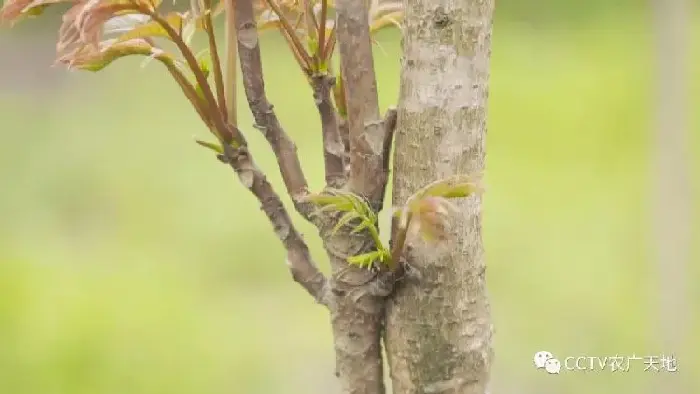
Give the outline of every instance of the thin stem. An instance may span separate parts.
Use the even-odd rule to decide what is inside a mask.
[[[332,28],[329,35],[328,39],[321,56],[325,59],[330,63],[330,58],[332,58],[336,43],[336,29]],[[331,69],[330,65],[329,63],[328,68]]]
[[[165,59],[158,59],[163,63],[178,84],[201,118],[208,128],[211,128],[211,120],[207,113],[207,104],[197,93],[195,87],[189,82],[180,69],[172,62]]]
[[[311,0],[303,0],[304,12],[305,19],[306,21],[308,34],[313,38],[317,38],[316,32],[318,31],[319,24],[315,17],[313,10],[313,5]]]
[[[218,52],[214,28],[211,16],[211,0],[203,0],[204,6],[205,8],[203,17],[204,19],[204,28],[207,33],[210,51],[209,50],[213,66],[215,86],[217,92],[218,104],[222,110],[224,121],[227,121],[226,98],[224,88],[221,64]]]
[[[167,69],[178,84],[188,100],[193,106],[207,127],[211,130],[211,120],[207,113],[207,104],[205,100],[197,94],[196,88],[193,86],[179,67],[176,60],[167,55],[164,54],[160,56],[155,56],[155,59],[161,62]],[[155,42],[152,37],[145,37],[144,40],[155,48],[157,47]]]
[[[326,46],[325,41],[326,26],[327,14],[327,0],[321,0],[321,7],[320,20],[318,24],[318,53],[320,54],[321,58],[324,62],[327,60],[324,55]]]
[[[412,215],[410,211],[405,213],[407,214],[405,226],[399,226],[394,242],[391,249],[391,259],[388,265],[391,271],[394,271],[399,265],[400,259],[404,249],[410,223],[412,219]]]
[[[222,111],[219,110],[216,100],[205,77],[196,60],[195,56],[179,34],[174,30],[170,24],[154,11],[143,8],[141,11],[148,15],[162,27],[181,52],[201,89],[205,99],[209,104],[209,114],[217,131],[217,135],[224,143],[240,143],[241,138],[235,138],[235,133],[227,127],[222,115]]]
[[[297,17],[294,23],[294,25],[293,27],[295,31],[300,28],[302,21],[303,23],[303,14],[300,13]]]
[[[303,0],[303,4],[304,8],[303,13],[305,17],[307,34],[308,34],[310,40],[318,39],[318,35],[317,33],[319,29],[313,10],[313,6],[310,0]],[[317,40],[316,50],[312,53],[313,57],[314,69],[317,70],[319,69],[320,60],[318,55],[321,43]]]
[[[270,7],[278,16],[283,27],[288,33],[288,35],[299,54],[309,69],[312,65],[312,60],[306,51],[303,44],[300,41],[293,28],[282,11],[274,0],[264,0]]]
[[[298,49],[294,44],[293,39],[290,35],[287,30],[280,26],[279,30],[285,40],[286,40],[295,59],[304,73],[308,76],[312,75],[311,74],[311,69],[309,65],[305,61],[302,55],[298,50]]]
[[[368,226],[368,229],[371,236],[377,248],[377,250],[382,251],[386,251],[386,249],[381,241],[376,225],[372,225]]]
[[[225,25],[226,47],[226,66],[225,82],[226,104],[226,110],[228,122],[237,127],[237,63],[238,59],[237,42],[237,29],[235,25],[235,10],[233,4],[234,0],[225,0]]]

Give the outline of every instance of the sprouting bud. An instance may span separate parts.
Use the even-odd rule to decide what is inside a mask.
[[[410,236],[420,235],[426,242],[437,242],[449,239],[450,217],[454,215],[457,210],[451,202],[446,198],[433,196],[427,196],[416,202],[416,203],[409,229]]]

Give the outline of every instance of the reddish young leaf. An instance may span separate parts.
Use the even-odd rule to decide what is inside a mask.
[[[142,14],[128,14],[124,15],[116,16],[106,21],[103,25],[103,32],[105,36],[112,36],[128,32],[139,26],[147,23],[151,20],[150,16]]]
[[[116,1],[112,0],[102,1],[89,0],[86,2],[82,2],[75,5],[63,15],[63,22],[59,30],[59,39],[57,45],[57,51],[59,56],[84,45],[89,45],[96,49],[102,38],[104,26],[106,22],[115,17],[127,14],[136,14],[140,13],[138,3],[132,3],[126,0],[122,0]]]
[[[148,21],[148,22],[135,26],[130,30],[119,36],[118,41],[125,41],[137,38],[156,37],[161,37],[170,38],[167,30],[159,23],[155,21]],[[179,34],[182,34],[184,23],[187,17],[187,15],[175,12],[170,12],[164,19],[170,27]]]
[[[96,49],[88,45],[81,46],[72,52],[61,57],[56,62],[65,64],[70,68],[74,68],[91,71],[98,71],[103,69],[114,61],[120,58],[131,55],[136,55],[162,57],[168,55],[153,47],[146,41],[142,39],[134,39],[129,41],[119,42],[112,40],[106,41],[99,43],[99,47]]]
[[[45,8],[51,5],[59,3],[74,3],[78,0],[9,0],[4,3],[3,8],[0,8],[0,23],[14,23],[20,20],[24,16],[36,16],[41,14]]]
[[[444,241],[449,237],[449,219],[457,210],[447,199],[440,197],[429,196],[419,200],[416,204],[412,219],[409,228],[410,235],[420,234],[423,239],[429,242]]]

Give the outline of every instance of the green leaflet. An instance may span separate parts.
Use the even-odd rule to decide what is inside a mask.
[[[386,263],[389,256],[385,251],[380,251],[378,250],[347,258],[347,262],[350,264],[359,266],[362,268],[370,268],[373,264],[375,260],[381,263]]]
[[[345,91],[344,87],[340,73],[339,72],[336,78],[336,82],[333,87],[333,93],[335,105],[339,114],[343,118],[347,117],[347,107],[345,97]]]
[[[224,152],[222,146],[219,144],[205,141],[196,139],[195,141],[196,143],[213,151],[218,154],[223,154]]]
[[[199,53],[196,57],[198,65],[205,79],[209,78],[211,68],[210,65],[211,60],[208,56],[208,51],[205,50]],[[195,81],[195,89],[198,95],[201,99],[205,99],[204,98],[203,88]]]
[[[326,212],[343,212],[331,231],[331,236],[335,236],[339,230],[346,226],[351,228],[351,233],[356,234],[362,231],[367,230],[375,243],[377,250],[358,256],[352,256],[347,259],[348,263],[364,267],[371,267],[373,262],[387,263],[390,259],[388,250],[381,242],[379,238],[379,230],[377,227],[377,217],[367,201],[362,197],[349,192],[331,189],[319,194],[308,195],[305,200],[313,203],[319,207],[314,214],[320,215]],[[352,220],[357,220],[358,224],[351,224]]]
[[[69,64],[70,67],[96,72],[102,70],[116,60],[120,58],[132,55],[136,55],[149,56],[154,54],[151,45],[141,40],[131,40],[125,42],[115,43],[99,51],[93,51],[86,48],[84,52],[75,56]]]

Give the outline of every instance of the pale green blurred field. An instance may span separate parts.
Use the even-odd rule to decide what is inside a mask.
[[[283,251],[253,199],[226,168],[192,142],[192,136],[207,137],[196,116],[157,64],[141,69],[138,60],[126,60],[99,74],[51,72],[59,81],[49,88],[11,84],[13,69],[2,73],[0,90],[0,394],[256,394],[331,393],[335,391],[331,339],[326,313],[290,281],[283,263]],[[567,373],[553,377],[532,368],[532,353],[544,349],[560,355],[646,355],[686,351],[676,377],[685,381],[685,394],[700,393],[698,340],[700,300],[700,213],[694,211],[694,263],[686,276],[691,292],[687,309],[693,312],[684,349],[665,349],[654,332],[658,311],[649,210],[653,56],[648,14],[614,10],[583,21],[531,24],[504,18],[496,22],[493,51],[484,229],[496,336],[493,393],[639,393],[656,378],[651,372],[609,373]],[[269,97],[287,130],[297,141],[302,162],[314,188],[322,186],[319,124],[308,89],[277,36],[269,35],[263,43]],[[395,102],[398,90],[398,33],[382,34],[376,60],[383,108]],[[695,197],[699,195],[700,77],[692,78],[693,120],[691,125]],[[281,191],[280,178],[266,143],[252,128],[246,127],[255,157]],[[30,81],[40,81],[45,66],[30,56],[31,46],[3,56],[32,59]],[[325,259],[312,228],[296,219],[325,270]],[[252,124],[250,113],[241,102],[242,126]],[[700,18],[694,17],[693,41],[700,37]],[[44,36],[27,42],[48,47],[50,39]],[[692,67],[698,71],[700,52],[695,44]],[[50,53],[40,60],[49,66]]]

